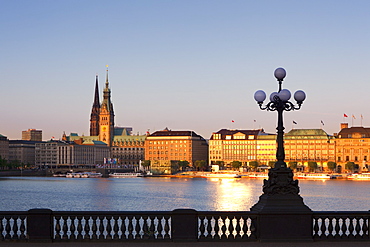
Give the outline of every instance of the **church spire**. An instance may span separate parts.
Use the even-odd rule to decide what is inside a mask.
[[[108,74],[108,65],[106,65],[106,89],[110,88],[109,87]]]
[[[91,113],[90,122],[90,136],[98,136],[99,134],[99,122],[100,104],[99,94],[98,81],[98,75],[96,75],[95,92],[94,96],[94,100]]]

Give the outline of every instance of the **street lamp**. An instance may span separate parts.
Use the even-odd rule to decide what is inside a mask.
[[[282,89],[282,83],[286,75],[286,71],[282,68],[277,68],[274,73],[274,74],[279,84],[279,90],[270,94],[269,102],[265,105],[262,105],[266,98],[265,92],[261,90],[255,92],[254,97],[261,110],[274,111],[278,111],[277,142],[276,161],[274,168],[269,169],[268,180],[264,179],[263,190],[264,194],[260,198],[259,202],[252,207],[251,210],[260,211],[268,204],[269,207],[275,205],[275,209],[280,207],[281,208],[295,206],[297,210],[300,206],[303,210],[308,210],[307,206],[303,204],[303,200],[299,195],[298,180],[293,180],[293,171],[285,164],[284,137],[283,112],[286,111],[299,110],[306,97],[305,93],[301,89],[295,92],[294,97],[296,105],[289,101],[291,97],[290,91],[286,89]]]

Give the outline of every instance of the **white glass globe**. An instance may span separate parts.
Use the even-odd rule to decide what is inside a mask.
[[[306,96],[305,92],[301,90],[297,90],[299,91],[296,91],[294,95],[294,99],[298,102],[303,102],[305,100]]]
[[[273,102],[276,100],[273,98],[279,94],[276,92],[274,92],[270,94],[270,101]]]
[[[277,68],[274,73],[274,76],[280,81],[281,81],[285,78],[286,74],[286,72],[284,68]]]
[[[282,89],[278,94],[279,98],[284,102],[288,101],[290,99],[291,95],[290,91],[287,89]]]
[[[266,95],[264,91],[260,90],[256,91],[254,95],[254,99],[258,102],[262,102],[266,99]]]

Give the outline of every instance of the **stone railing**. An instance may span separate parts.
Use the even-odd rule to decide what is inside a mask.
[[[0,241],[22,241],[26,242],[39,241],[59,242],[70,241],[145,241],[172,241],[176,242],[193,241],[264,241],[262,227],[269,227],[260,223],[261,215],[250,211],[222,212],[208,211],[197,211],[190,209],[179,209],[172,211],[157,211],[147,212],[121,211],[117,212],[109,211],[102,212],[92,211],[54,211],[47,209],[32,209],[28,211],[0,211]],[[336,212],[324,211],[312,213],[310,222],[300,222],[296,224],[308,224],[312,231],[312,241],[340,241],[344,240],[359,241],[370,241],[369,228],[370,211],[354,212]],[[269,233],[268,240],[273,239],[274,229],[267,229]],[[277,236],[276,239],[283,239],[289,241],[290,236]],[[286,218],[283,214],[280,222],[284,222]],[[280,218],[272,217],[275,222]],[[293,239],[297,240],[295,235]]]

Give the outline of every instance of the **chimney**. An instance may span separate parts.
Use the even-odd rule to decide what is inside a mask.
[[[341,122],[340,127],[341,130],[345,128],[348,128],[348,123],[342,123]]]

